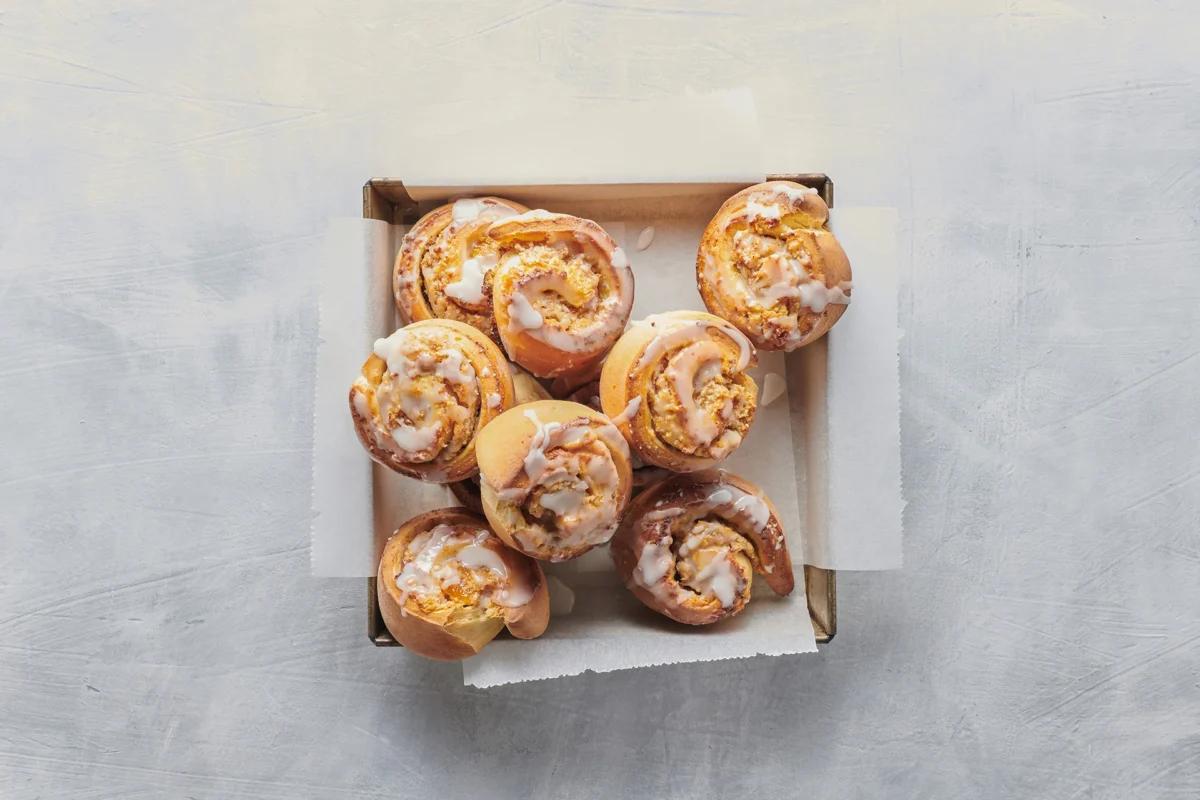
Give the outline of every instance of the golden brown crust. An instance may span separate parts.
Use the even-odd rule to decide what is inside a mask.
[[[845,312],[852,292],[851,267],[844,251],[828,227],[828,207],[816,191],[789,181],[773,181],[745,188],[727,200],[706,227],[699,246],[696,264],[697,285],[708,310],[734,323],[761,349],[790,351],[810,343],[826,333]]]
[[[413,323],[375,344],[377,353],[369,356],[349,393],[350,408],[358,438],[374,460],[400,473],[426,481],[448,484],[476,473],[474,441],[477,432],[501,412],[515,404],[515,392],[507,361],[494,343],[475,328],[457,321],[437,319]]]
[[[594,368],[618,337],[627,322],[633,303],[633,276],[624,253],[598,224],[586,219],[538,210],[498,221],[491,226],[488,234],[499,246],[499,261],[493,273],[492,292],[493,311],[502,344],[513,360],[540,378],[584,375]]]
[[[730,323],[703,311],[677,311],[653,316],[633,324],[610,351],[600,376],[600,400],[604,412],[610,416],[642,461],[673,471],[690,472],[712,467],[734,450],[748,432],[757,408],[757,385],[744,370],[757,362],[753,347]]]
[[[631,493],[630,455],[625,441],[604,415],[579,404],[555,399],[527,403],[499,416],[480,433],[476,446],[481,474],[481,493],[484,510],[496,533],[512,547],[532,557],[556,561],[573,558],[609,540]]]
[[[495,323],[491,310],[490,264],[494,261],[495,245],[485,234],[492,222],[505,216],[527,211],[523,205],[497,196],[463,199],[438,207],[421,218],[403,238],[393,269],[393,293],[397,308],[404,323],[437,318],[453,319],[471,325],[498,342]],[[464,263],[474,258],[473,267],[464,278]]]
[[[548,589],[539,564],[505,546],[488,528],[486,520],[462,508],[445,508],[419,515],[402,525],[386,543],[377,574],[377,592],[380,611],[387,628],[397,642],[426,657],[446,661],[460,660],[476,654],[506,626],[517,638],[535,638],[543,633],[549,621]],[[471,544],[495,554],[504,565],[504,576],[492,570],[451,565],[460,577],[449,593],[407,593],[396,583],[406,564],[406,551],[417,536],[437,530],[440,526],[448,526],[458,532],[478,535]],[[505,607],[495,602],[495,597],[506,590],[528,592],[528,600],[522,604]],[[480,601],[485,594],[493,600],[485,604]]]
[[[676,475],[649,487],[633,499],[609,548],[616,567],[629,589],[645,606],[678,622],[694,625],[709,624],[739,613],[749,601],[753,575],[756,571],[777,595],[787,595],[794,589],[794,575],[778,513],[769,499],[751,482],[721,470],[685,475]]]

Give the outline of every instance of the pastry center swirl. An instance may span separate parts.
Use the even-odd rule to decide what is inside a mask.
[[[650,394],[651,422],[658,437],[670,446],[684,453],[706,457],[720,457],[736,447],[748,431],[754,415],[755,389],[751,379],[740,369],[733,354],[713,340],[699,339],[685,344],[667,353],[653,369]]]
[[[375,354],[387,360],[388,368],[375,392],[383,427],[411,463],[425,463],[440,458],[451,459],[471,443],[480,408],[480,391],[475,368],[462,348],[440,338],[409,333],[376,342]]]

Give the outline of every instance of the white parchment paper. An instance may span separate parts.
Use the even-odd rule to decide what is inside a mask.
[[[898,418],[896,296],[896,218],[894,209],[833,209],[833,225],[851,257],[855,281],[854,304],[827,338],[797,354],[762,353],[754,375],[761,390],[770,372],[784,379],[785,394],[761,406],[749,437],[724,466],[760,484],[779,509],[796,567],[797,586],[790,598],[775,598],[759,584],[749,608],[739,617],[705,629],[679,626],[646,610],[619,584],[604,547],[572,562],[549,566],[560,601],[546,635],[530,642],[499,638],[463,665],[465,682],[478,686],[669,663],[809,652],[816,649],[803,586],[803,562],[836,569],[878,569],[899,566],[901,497]],[[695,136],[673,136],[674,147],[649,145],[658,164],[620,171],[603,145],[604,121],[581,111],[574,119],[577,150],[554,157],[528,143],[509,142],[504,163],[540,164],[522,179],[495,165],[439,164],[436,153],[464,150],[438,147],[404,185],[425,210],[456,196],[492,192],[536,206],[601,220],[630,256],[636,281],[635,319],[659,311],[703,307],[694,282],[695,250],[704,226],[726,196],[762,178],[752,100],[743,92],[727,92],[705,99],[681,98],[660,109],[667,130],[691,126]],[[369,463],[349,422],[347,391],[373,341],[395,329],[389,280],[401,229],[371,220],[340,220],[331,227],[322,269],[321,320],[315,414],[312,566],[315,575],[366,577],[374,574],[382,541],[403,521],[423,511],[455,503],[446,489],[416,482]],[[723,162],[701,157],[719,139]],[[573,163],[570,173],[546,168],[547,163]],[[617,188],[613,175],[642,181]],[[693,183],[671,183],[692,169]],[[441,175],[441,185],[420,178]],[[726,165],[696,169],[697,163]]]

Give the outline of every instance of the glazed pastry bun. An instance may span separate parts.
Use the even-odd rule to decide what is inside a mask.
[[[505,546],[488,527],[485,520],[461,508],[446,508],[419,515],[402,525],[385,544],[378,571],[377,588],[379,607],[387,629],[399,643],[424,656],[440,660],[460,660],[476,654],[505,627],[517,638],[528,639],[542,635],[549,620],[548,588],[539,563]]]
[[[350,390],[350,409],[359,439],[375,461],[408,476],[441,484],[460,480],[477,472],[474,443],[478,431],[498,414],[514,405],[514,389],[507,359],[490,339],[472,326],[450,320],[436,319],[413,323],[378,341]]]
[[[605,231],[592,220],[537,210],[493,222],[488,233],[500,250],[492,284],[493,310],[501,341],[512,360],[539,378],[552,378],[586,373],[601,361],[626,326],[632,307],[634,290],[633,276],[626,256]]]
[[[634,323],[613,348],[605,362],[600,379],[601,406],[644,462],[677,472],[690,472],[712,467],[738,447],[749,430],[757,408],[757,385],[744,370],[757,362],[755,350],[745,336],[731,324],[709,313],[694,311],[676,311],[652,316]]]
[[[496,197],[461,199],[433,210],[420,219],[404,237],[393,269],[393,290],[396,305],[405,324],[432,318],[452,319],[469,324],[498,342],[491,301],[491,272],[496,262],[497,244],[485,234],[495,220],[526,211],[525,207],[512,201]]]
[[[648,487],[633,500],[610,547],[614,564],[630,590],[649,608],[676,621],[693,625],[708,624],[738,614],[749,602],[754,572],[758,572],[777,595],[787,595],[794,589],[794,577],[784,535],[774,506],[756,486],[741,478],[720,470],[688,475],[677,475]]]
[[[531,557],[553,561],[571,559],[610,540],[631,494],[631,469],[628,445],[606,416],[583,405],[561,400],[544,400],[521,405],[501,415],[480,432],[476,446],[480,469],[482,501],[486,515],[494,530],[507,544]]]
[[[698,288],[708,310],[738,326],[760,349],[790,351],[815,341],[829,330],[846,311],[852,289],[850,264],[842,247],[828,228],[829,209],[816,190],[790,181],[773,181],[746,188],[727,200],[706,227],[699,247],[696,266]]]

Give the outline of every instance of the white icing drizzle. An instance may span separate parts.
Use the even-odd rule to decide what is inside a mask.
[[[691,582],[699,589],[702,595],[716,597],[724,608],[731,607],[734,603],[741,584],[740,575],[733,568],[731,552],[728,547],[721,547],[712,559],[695,577]]]
[[[621,247],[615,247],[612,252],[611,263],[614,268],[621,270],[628,269],[630,265],[627,256]]]
[[[533,330],[540,329],[543,324],[543,317],[532,305],[527,297],[520,291],[515,291],[512,296],[507,308],[510,319],[510,327],[517,330]]]
[[[464,198],[454,202],[452,206],[452,221],[460,223],[470,221],[479,217],[487,207],[487,203],[481,199],[471,198]]]
[[[850,282],[843,282],[834,287],[827,287],[822,281],[813,279],[799,285],[799,295],[800,304],[816,313],[823,313],[829,304],[840,304],[847,305],[851,302],[847,292],[850,287],[843,289],[843,285]]]
[[[524,416],[535,425],[535,434],[530,444],[530,449],[524,459],[524,470],[531,483],[541,478],[547,467],[548,460],[544,451],[549,444],[553,433],[562,428],[561,423],[553,422],[543,424],[534,411],[528,409],[524,411]]]
[[[704,445],[710,444],[720,431],[720,423],[714,416],[697,405],[694,396],[698,386],[702,385],[699,379],[702,368],[715,362],[719,367],[722,355],[721,348],[714,342],[705,340],[687,344],[677,352],[666,371],[667,377],[672,383],[685,415],[685,422],[689,435],[697,442]],[[712,370],[703,370],[710,380],[713,375]]]
[[[485,298],[483,289],[486,275],[496,264],[497,258],[495,254],[489,253],[463,260],[460,279],[445,286],[444,292],[448,296],[463,303],[472,304],[478,304],[483,302]]]
[[[482,568],[491,570],[507,578],[507,570],[501,557],[494,551],[479,544],[473,543],[464,547],[457,555],[458,560],[467,568]]]
[[[739,348],[739,355],[736,369],[743,370],[748,366],[754,351],[750,341],[736,327],[724,320],[701,320],[674,318],[665,314],[649,316],[632,324],[651,327],[656,333],[634,366],[633,372],[637,372],[655,361],[664,353],[677,346],[688,342],[701,336],[703,332],[710,328],[716,329],[731,339]]]
[[[642,516],[642,519],[648,521],[659,521],[665,519],[670,519],[681,515],[685,513],[685,508],[678,506],[663,508],[648,512]]]
[[[545,292],[553,292],[565,298],[578,293],[573,291],[565,275],[557,272],[538,274],[515,287],[508,308],[510,318],[509,329],[515,331],[527,330],[529,335],[561,351],[569,353],[591,351],[599,344],[609,341],[617,335],[625,317],[624,310],[632,303],[632,284],[628,270],[617,270],[615,274],[617,283],[617,292],[609,294],[597,307],[587,312],[593,318],[590,324],[565,330],[557,324],[546,325],[543,317],[532,304],[529,297]]]
[[[436,420],[431,426],[417,427],[407,423],[402,423],[390,431],[391,435],[396,444],[406,452],[415,453],[426,451],[434,445],[441,431],[441,422]]]
[[[502,397],[500,393],[494,392],[488,394],[487,399],[487,403],[490,408],[499,408],[502,402]]]
[[[505,219],[505,223],[545,220],[550,220],[565,216],[566,215],[556,214],[543,209],[531,209],[531,210],[518,214],[513,215]]]
[[[770,187],[770,190],[787,198],[792,201],[801,201],[808,196],[820,194],[817,189],[810,187],[797,185],[795,186],[782,182],[773,182]]]
[[[542,506],[560,517],[566,516],[577,511],[587,498],[586,484],[581,481],[575,486],[566,488],[555,491],[543,493],[540,500]]]
[[[705,502],[711,506],[719,506],[729,504],[734,498],[729,486],[721,485],[709,493]]]
[[[459,349],[449,348],[443,352],[444,358],[436,367],[435,374],[444,379],[456,384],[473,384],[476,378],[474,368]]]
[[[490,602],[506,607],[522,606],[532,598],[532,590],[529,586],[512,581],[501,555],[485,545],[493,536],[489,531],[481,529],[472,531],[456,530],[452,525],[441,524],[416,536],[408,544],[407,551],[412,554],[394,580],[400,592],[401,611],[410,595],[441,595],[443,588],[461,584],[461,569],[493,572],[500,580],[500,585],[482,595],[479,604],[484,607]],[[447,550],[457,547],[458,551],[450,555],[444,555]]]
[[[760,531],[766,527],[770,519],[770,509],[762,498],[750,493],[743,493],[733,504],[734,510],[747,516],[756,529]]]
[[[722,483],[715,486],[705,497],[696,509],[690,509],[695,515],[700,516],[713,510],[728,507],[736,514],[741,515],[750,522],[758,533],[762,533],[770,521],[771,515],[770,509],[764,499],[753,493],[747,492],[731,484]]]
[[[494,220],[510,217],[518,213],[508,206],[486,198],[462,198],[452,203],[451,214],[452,222],[460,224],[470,222],[483,217]]]
[[[655,541],[649,541],[644,543],[639,556],[637,568],[634,574],[634,579],[642,586],[649,589],[654,588],[671,570],[673,562],[670,550],[665,542]]]
[[[781,217],[781,210],[778,205],[769,203],[765,204],[753,199],[749,199],[746,205],[746,214],[752,219],[779,220]]]
[[[638,395],[632,398],[618,415],[612,418],[612,424],[619,425],[627,423],[633,419],[640,407],[642,402],[642,397]]]

